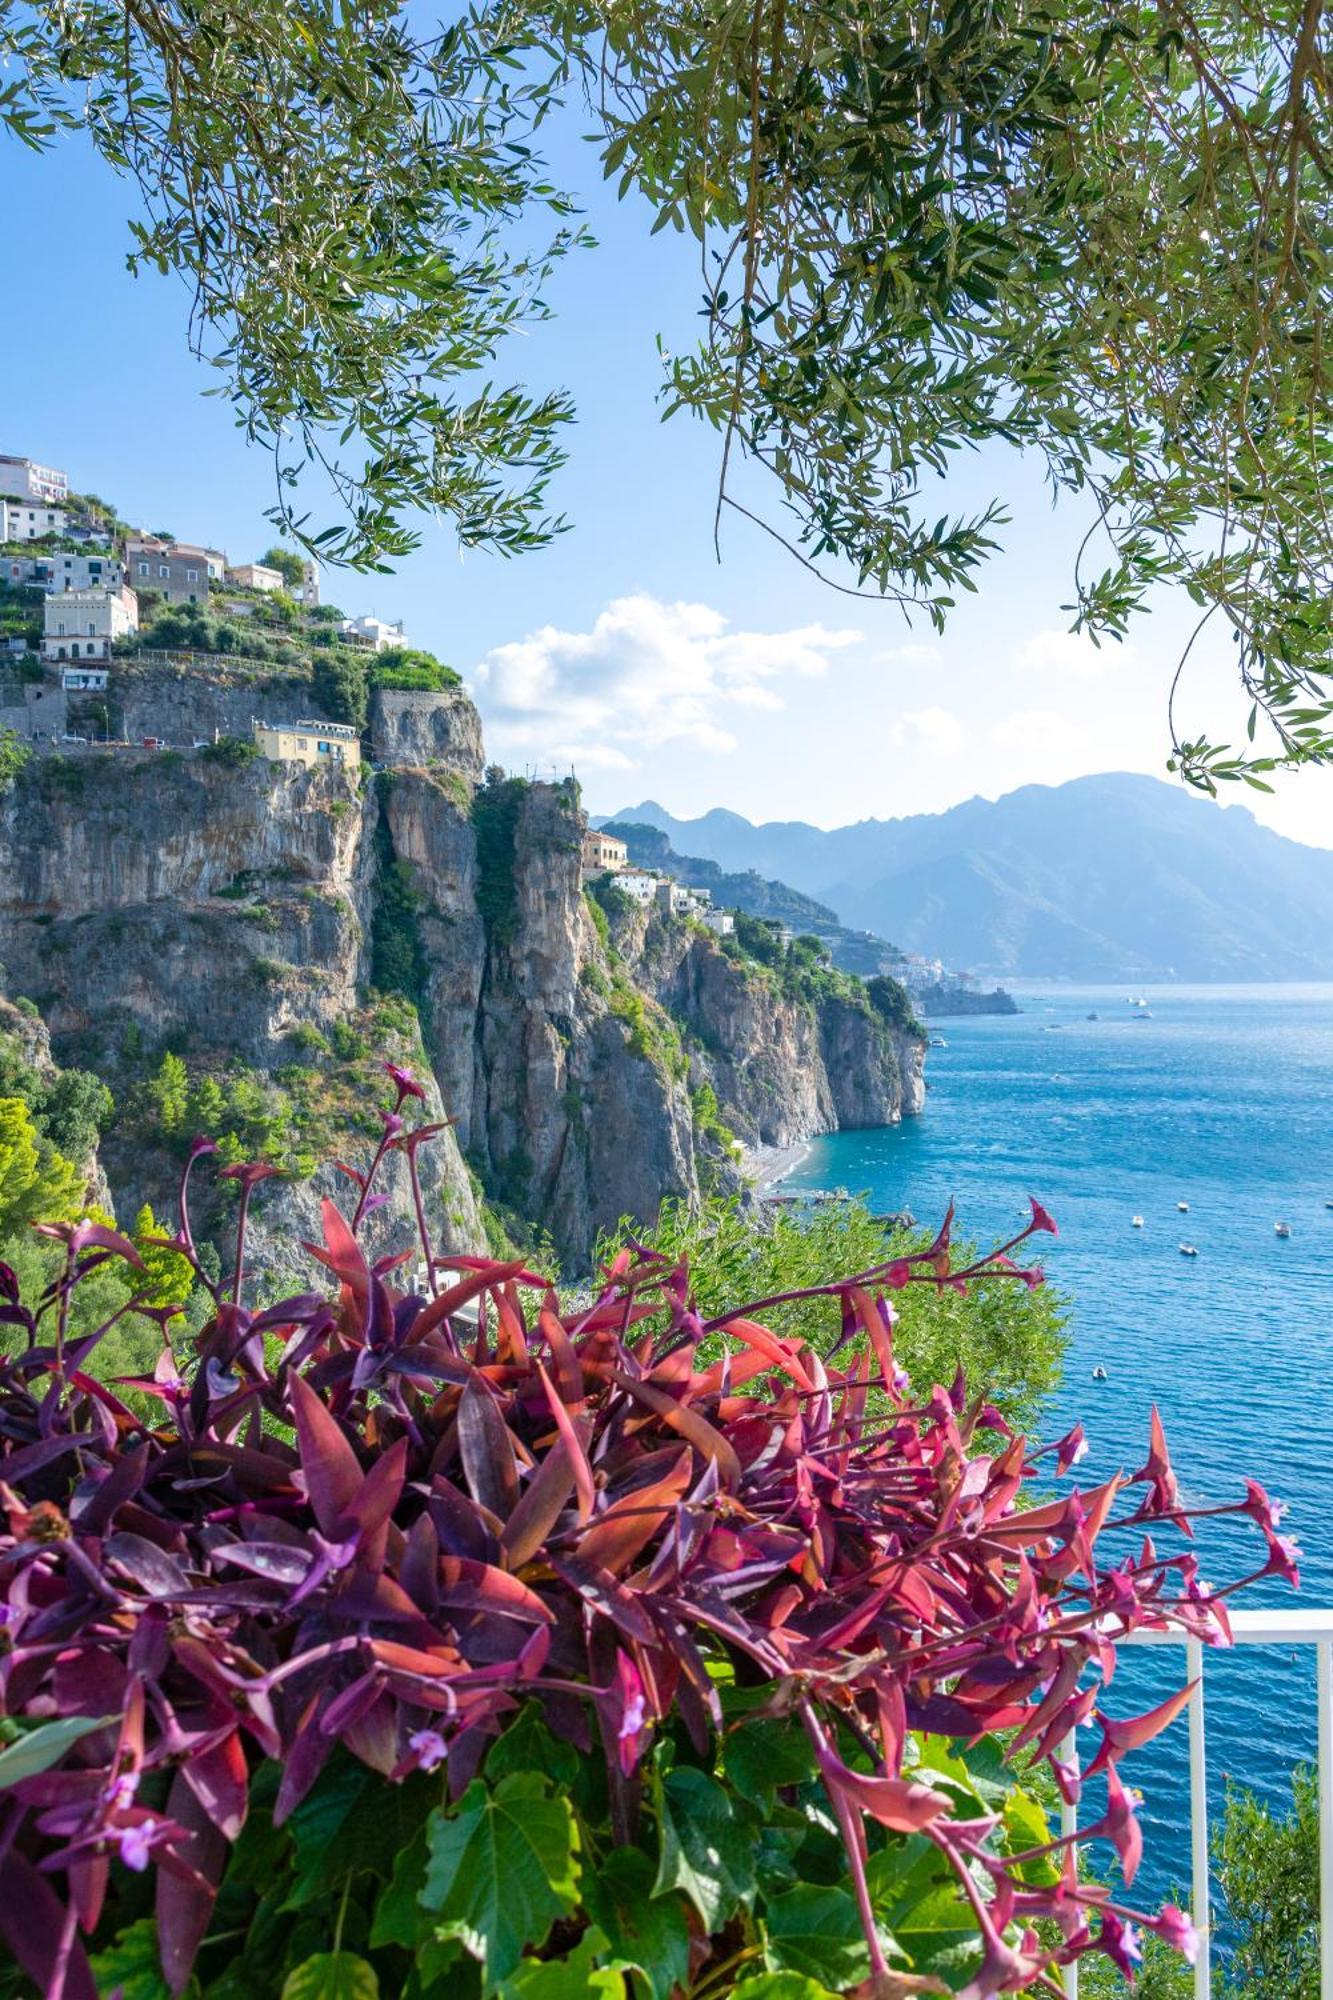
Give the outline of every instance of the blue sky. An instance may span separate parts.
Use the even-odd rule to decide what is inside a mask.
[[[942,640],[887,606],[830,592],[745,522],[727,527],[720,567],[711,545],[718,439],[685,418],[659,422],[657,334],[679,345],[691,339],[699,295],[695,245],[663,234],[651,239],[643,209],[617,205],[601,188],[591,151],[572,146],[556,165],[582,196],[600,246],[567,262],[548,291],[558,316],[505,355],[511,376],[573,391],[580,412],[553,498],[575,525],[547,551],[515,561],[458,552],[445,525],[426,523],[423,547],[391,577],[326,576],[325,599],[405,621],[409,636],[457,666],[479,697],[492,754],[513,769],[576,768],[593,812],[653,797],[684,816],[724,804],[755,818],[803,818],[824,824],[942,809],[964,798],[1111,768],[1163,773],[1166,688],[1188,620],[1188,605],[1166,599],[1123,648],[1094,649],[1066,634],[1071,561],[1085,522],[1072,506],[1052,511],[1035,469],[1000,454],[971,461],[932,511],[978,506],[999,490],[1014,517],[975,597],[964,600]],[[246,445],[227,402],[203,394],[217,379],[186,351],[184,291],[173,281],[128,276],[124,261],[135,194],[78,144],[40,158],[0,139],[6,201],[6,269],[24,278],[0,329],[0,448],[65,467],[75,485],[112,497],[129,519],[252,558],[269,544],[270,460]],[[1243,798],[1261,819],[1296,838],[1333,847],[1333,773],[1280,780],[1276,799]],[[1222,644],[1191,668],[1185,719],[1233,737],[1244,712],[1231,694],[1229,649]]]

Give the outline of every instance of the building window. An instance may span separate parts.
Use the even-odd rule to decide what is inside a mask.
[[[143,577],[148,577],[151,573],[150,563],[141,560],[138,564],[138,574]]]
[[[170,564],[159,564],[159,576],[165,579],[169,579],[170,575]]]
[[[198,582],[198,573],[197,569],[191,568],[186,571],[187,581],[194,582]]]
[[[79,646],[77,642],[72,645],[70,653],[70,657],[76,659],[79,657]]]

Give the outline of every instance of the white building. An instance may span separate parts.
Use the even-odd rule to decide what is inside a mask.
[[[45,598],[43,657],[49,661],[109,660],[115,641],[138,630],[138,604],[133,590],[123,586],[116,590],[79,590],[55,593]]]
[[[252,563],[225,568],[225,580],[230,583],[266,592],[274,592],[284,589],[285,580],[281,572],[264,564]]]
[[[62,506],[68,498],[68,481],[65,472],[40,465],[26,458],[0,453],[0,493],[25,501],[29,500]]]
[[[700,913],[700,919],[705,926],[716,935],[725,936],[733,934],[735,927],[735,916],[731,911],[707,908]]]
[[[660,884],[660,878],[654,874],[640,870],[630,869],[617,874],[614,886],[635,902],[646,907],[653,902]]]
[[[377,652],[406,645],[403,622],[389,623],[371,615],[363,615],[343,621],[341,629],[344,638],[356,645],[361,645]]]
[[[306,609],[318,607],[321,601],[320,592],[320,566],[317,560],[311,557],[306,557],[303,562],[303,578],[301,600]]]
[[[0,580],[13,586],[39,587],[48,593],[90,589],[119,589],[124,581],[124,567],[119,558],[103,554],[70,554],[61,552],[42,556],[0,557]]]
[[[109,682],[109,669],[105,667],[79,667],[67,666],[61,669],[61,688],[67,692],[101,692],[107,689]]]
[[[0,540],[7,544],[35,540],[44,536],[61,534],[65,531],[66,515],[64,509],[47,501],[4,498],[0,500]]]

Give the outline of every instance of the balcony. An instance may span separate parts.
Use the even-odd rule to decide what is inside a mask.
[[[1317,1692],[1317,1758],[1319,1801],[1319,1840],[1321,2000],[1333,2000],[1333,1610],[1233,1610],[1229,1614],[1236,1644],[1308,1648]],[[1209,2000],[1212,1993],[1212,1936],[1209,1861],[1210,1836],[1206,1778],[1207,1655],[1212,1649],[1178,1631],[1138,1631],[1121,1643],[1177,1645],[1185,1648],[1187,1677],[1196,1687],[1186,1712],[1189,1736],[1191,1916],[1201,1943],[1194,1971],[1194,2000]],[[1080,1971],[1076,1963],[1065,1970],[1065,1990],[1070,2000],[1078,2000]],[[1077,1830],[1078,1806],[1063,1808],[1062,1831],[1067,1834]],[[1060,1754],[1072,1760],[1076,1754],[1073,1739],[1068,1738]]]

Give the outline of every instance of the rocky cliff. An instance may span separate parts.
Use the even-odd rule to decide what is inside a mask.
[[[431,1217],[452,1249],[479,1248],[487,1226],[479,1191],[515,1219],[547,1230],[567,1263],[584,1261],[598,1233],[628,1214],[649,1222],[663,1197],[737,1182],[732,1132],[741,1141],[783,1144],[846,1124],[883,1124],[921,1109],[923,1044],[909,1026],[877,1009],[859,983],[831,973],[800,981],[749,961],[695,925],[641,911],[604,913],[580,887],[582,815],[574,789],[486,775],[476,710],[456,692],[378,694],[370,728],[378,775],[265,763],[226,745],[188,754],[142,751],[34,759],[0,807],[0,954],[6,991],[37,1003],[58,1058],[98,1070],[118,1100],[102,1154],[121,1201],[165,1203],[193,1122],[223,1127],[231,1156],[275,1149],[291,1172],[260,1212],[268,1218],[260,1254],[278,1264],[284,1236],[311,1234],[333,1153],[374,1142],[374,1063],[381,1054],[414,1057],[428,1075],[429,1112],[455,1121],[427,1156]],[[401,1241],[411,1213],[401,1170],[374,1225],[377,1242]],[[237,689],[209,693],[224,734],[236,733]]]

